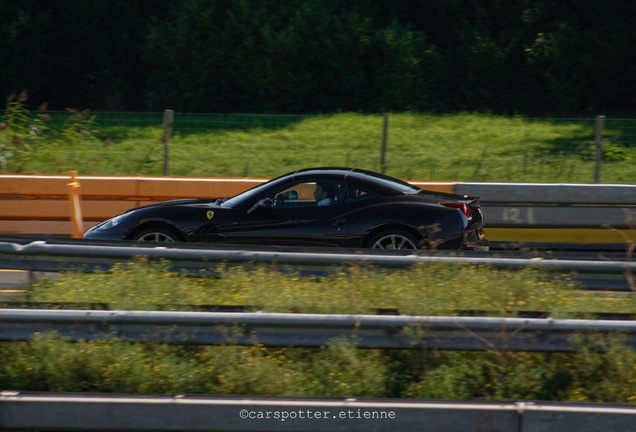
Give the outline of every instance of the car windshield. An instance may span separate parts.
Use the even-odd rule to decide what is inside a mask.
[[[233,207],[257,195],[261,192],[267,187],[271,185],[271,182],[267,182],[260,185],[254,187],[231,198],[226,200],[221,204],[222,206]]]

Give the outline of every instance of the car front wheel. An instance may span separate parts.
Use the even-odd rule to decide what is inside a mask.
[[[396,229],[397,230],[386,230],[379,233],[372,237],[369,242],[370,247],[374,249],[417,249],[417,244],[419,243],[419,239],[414,235],[408,231]]]
[[[150,228],[143,229],[136,233],[132,236],[132,240],[142,241],[163,242],[175,242],[182,241],[180,235],[173,230],[167,228],[161,227],[148,227]]]

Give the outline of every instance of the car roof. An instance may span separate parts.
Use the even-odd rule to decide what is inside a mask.
[[[328,167],[318,167],[316,168],[306,168],[298,170],[292,173],[288,173],[287,176],[291,176],[292,178],[314,176],[322,176],[344,178],[349,174],[353,172],[357,172],[359,170],[352,168]]]
[[[352,176],[359,178],[369,176],[374,177],[378,175],[382,176],[382,174],[358,168],[334,167],[317,167],[313,168],[308,168],[300,169],[292,173],[285,174],[286,176],[291,175],[294,177],[299,176],[326,176],[345,177]]]
[[[398,179],[374,172],[356,168],[326,167],[319,167],[317,168],[308,168],[302,169],[282,175],[263,184],[254,187],[231,198],[224,202],[224,205],[234,206],[235,205],[242,205],[249,202],[250,198],[256,199],[272,187],[275,188],[290,181],[299,182],[316,182],[320,180],[342,181],[346,181],[357,184],[357,186],[382,196],[389,196],[401,194],[418,194],[422,189]]]
[[[365,185],[383,195],[388,195],[398,193],[402,193],[407,189],[412,193],[420,189],[399,179],[375,172],[357,168],[329,167],[318,167],[316,168],[309,168],[301,169],[283,176],[284,177],[296,179],[311,178],[319,177],[324,179],[341,180],[347,180],[352,181],[360,185]]]

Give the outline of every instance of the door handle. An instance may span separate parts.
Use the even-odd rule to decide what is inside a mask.
[[[342,218],[337,220],[332,223],[332,226],[337,227],[344,225],[346,223],[346,219],[344,218]]]

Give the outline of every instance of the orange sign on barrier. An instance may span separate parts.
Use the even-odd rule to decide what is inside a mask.
[[[70,172],[71,179],[71,183],[68,184],[68,189],[71,213],[72,231],[72,238],[83,238],[83,222],[81,208],[80,185],[77,179],[77,172],[75,171]]]

